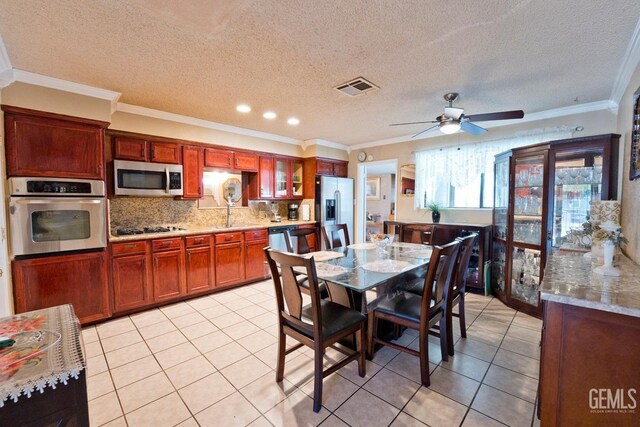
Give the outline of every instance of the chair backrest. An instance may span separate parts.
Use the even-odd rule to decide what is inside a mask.
[[[272,278],[274,283],[279,317],[281,321],[307,333],[312,334],[314,338],[322,339],[322,321],[320,307],[320,294],[314,258],[305,258],[299,255],[276,251],[267,246],[264,250],[270,269]],[[296,267],[306,273],[312,305],[312,324],[302,321],[303,298],[296,272]]]
[[[317,233],[315,228],[300,228],[292,230],[286,230],[284,234],[285,238],[285,242],[287,247],[288,252],[300,254],[307,254],[311,251],[308,239],[307,241],[307,236]]]
[[[347,225],[345,224],[337,224],[333,225],[327,225],[322,228],[322,235],[325,246],[327,249],[331,249],[344,246],[349,246],[350,242]]]
[[[432,225],[427,225],[411,224],[409,225],[405,225],[402,230],[402,241],[405,242],[414,243],[433,244],[435,240],[436,227]]]
[[[455,281],[455,287],[459,290],[463,289],[466,278],[466,274],[471,256],[472,256],[473,250],[479,237],[477,233],[474,233],[457,239],[461,243],[457,261],[456,262]]]
[[[452,286],[455,265],[460,247],[460,242],[456,240],[443,246],[434,246],[426,276],[422,299],[421,312],[421,322],[428,321],[428,314],[430,309],[437,309],[441,307],[445,301],[445,296],[449,295],[447,288]],[[431,306],[432,300],[434,304]]]

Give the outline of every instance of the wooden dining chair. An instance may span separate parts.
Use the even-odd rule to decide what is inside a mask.
[[[356,359],[360,377],[364,377],[366,372],[365,357],[366,339],[365,330],[366,316],[357,311],[337,303],[321,299],[314,259],[264,248],[275,287],[278,312],[278,322],[279,340],[276,373],[276,382],[282,382],[284,373],[285,356],[305,344],[314,350],[314,397],[313,409],[316,413],[321,409],[323,378]],[[355,334],[359,334],[360,348],[354,352],[346,352],[343,347],[332,347],[348,356],[325,370],[323,366],[323,355],[326,349],[345,337],[353,336],[353,341],[357,341]],[[305,271],[309,284],[311,304],[303,306],[303,300],[295,269],[296,267]],[[286,349],[286,335],[300,342],[293,347]]]
[[[339,247],[345,247],[350,245],[350,242],[347,225],[345,224],[336,224],[334,225],[327,225],[322,228],[322,235],[326,250],[327,249],[331,249]]]
[[[420,359],[421,383],[425,386],[430,386],[428,354],[428,334],[439,336],[442,359],[447,360],[448,353],[447,340],[448,334],[444,315],[445,289],[450,285],[460,245],[460,241],[455,241],[443,246],[434,246],[424,283],[424,291],[421,296],[408,292],[402,292],[390,298],[384,300],[372,311],[368,315],[368,354],[372,356],[374,345],[378,343],[416,356]],[[419,330],[419,351],[385,340],[377,336],[377,324],[380,319],[408,328]],[[439,322],[439,332],[430,331]]]
[[[475,246],[479,237],[478,233],[473,233],[467,236],[458,238],[460,242],[460,248],[456,263],[453,284],[447,293],[445,301],[446,305],[445,309],[448,337],[448,354],[454,356],[453,333],[453,328],[452,321],[453,317],[458,317],[459,319],[461,337],[466,338],[466,326],[464,298],[465,300],[467,274],[469,263]],[[458,313],[454,313],[453,308],[457,305],[459,306]]]
[[[410,243],[421,243],[431,245],[436,243],[435,236],[436,230],[436,226],[429,225],[415,224],[411,224],[403,227],[402,232],[402,241]]]
[[[309,236],[315,235],[317,229],[313,228],[299,228],[297,229],[289,230],[285,230],[284,237],[285,235],[285,243],[287,247],[287,251],[298,254],[306,254],[311,252],[311,246],[309,242]]]

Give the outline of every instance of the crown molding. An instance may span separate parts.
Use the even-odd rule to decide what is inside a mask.
[[[634,32],[628,45],[622,63],[615,81],[613,87],[610,98],[613,102],[619,104],[628,86],[635,71],[640,64],[640,18],[636,25]]]
[[[110,101],[112,113],[115,110],[115,106],[121,95],[121,93],[65,80],[17,69],[13,69],[15,81],[49,88],[68,92],[76,94]]]
[[[297,145],[302,145],[301,141],[296,139],[275,134],[244,128],[228,125],[220,123],[172,113],[119,102],[116,107],[116,111],[128,113],[195,126],[243,135],[274,141]]]
[[[618,104],[610,100],[603,100],[594,102],[570,106],[530,113],[525,113],[524,119],[511,120],[493,121],[483,122],[482,126],[486,128],[493,128],[543,120],[584,113],[607,110],[613,114],[617,114],[618,108]],[[355,150],[376,147],[386,145],[432,138],[444,136],[445,135],[439,132],[434,132],[433,134],[427,135],[414,140],[411,135],[407,135],[353,145],[350,149]]]
[[[302,141],[301,146],[305,151],[309,146],[316,145],[334,148],[346,151],[348,153],[350,153],[352,149],[350,146],[332,141],[320,139],[311,139]]]

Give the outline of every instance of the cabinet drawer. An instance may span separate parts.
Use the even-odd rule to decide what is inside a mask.
[[[146,251],[146,241],[137,241],[133,242],[128,242],[116,243],[112,244],[112,252],[113,256],[127,255],[145,253]]]
[[[167,239],[157,239],[152,242],[152,249],[155,253],[155,251],[160,251],[174,249],[180,249],[182,245],[181,244],[181,238],[169,238]]]
[[[186,243],[186,247],[207,246],[211,245],[210,244],[210,236],[208,235],[201,235],[197,236],[190,236],[185,238]]]
[[[214,236],[216,245],[217,244],[235,242],[237,242],[242,241],[243,233],[239,231],[240,232],[235,232],[221,233],[217,234]]]
[[[245,240],[250,241],[248,240],[268,239],[268,230],[266,229],[262,229],[258,230],[244,231]]]

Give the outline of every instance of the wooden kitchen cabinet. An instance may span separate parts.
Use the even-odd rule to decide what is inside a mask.
[[[266,263],[266,258],[263,249],[269,245],[267,229],[263,229],[259,230],[255,230],[244,232],[245,242],[245,280],[249,281],[254,280],[263,279],[269,277],[268,265]]]
[[[259,172],[257,175],[257,181],[256,188],[253,192],[256,198],[273,198],[274,192],[274,174],[273,157],[260,157],[259,164]]]
[[[115,243],[111,246],[112,260],[113,308],[115,313],[121,312],[143,307],[153,302],[153,295],[150,277],[150,252],[145,241],[138,241],[134,242],[129,242]]]
[[[152,255],[153,267],[153,283],[154,301],[158,302],[178,297],[186,293],[184,249],[181,238],[170,238],[168,239],[157,239],[152,242],[153,251]]]
[[[301,199],[303,196],[303,161],[300,159],[296,159],[275,157],[273,165],[274,171],[274,198],[295,199]]]
[[[183,170],[183,199],[198,199],[203,197],[203,178],[204,152],[203,148],[195,146],[182,146]]]
[[[3,105],[4,114],[7,170],[7,176],[22,176],[76,178],[104,180],[104,145],[105,129],[109,124],[104,122],[20,108]]]
[[[216,287],[222,287],[244,282],[245,280],[245,262],[244,237],[242,232],[231,232],[227,233],[220,233],[215,235],[215,248],[216,282]]]
[[[186,238],[186,276],[187,294],[193,294],[209,290],[213,288],[215,284],[215,275],[214,252],[212,248],[210,236],[206,235],[200,236],[191,236]]]
[[[248,152],[235,151],[213,148],[206,148],[205,153],[204,166],[233,170],[251,172],[257,172],[259,165],[259,158],[257,154]]]
[[[95,252],[79,253],[66,255],[57,255],[13,261],[13,277],[15,308],[16,313],[20,313],[65,304],[72,304],[76,314],[83,324],[108,318],[111,314],[110,308],[107,275],[107,250],[103,250]]]
[[[340,177],[347,177],[348,173],[348,162],[339,160],[315,157],[304,158],[304,178],[303,193],[305,198],[313,198],[315,195],[315,179],[317,175],[333,176]]]
[[[151,142],[150,145],[149,161],[154,162],[161,163],[180,164],[181,160],[180,153],[181,155],[180,145],[175,143],[155,142]]]

